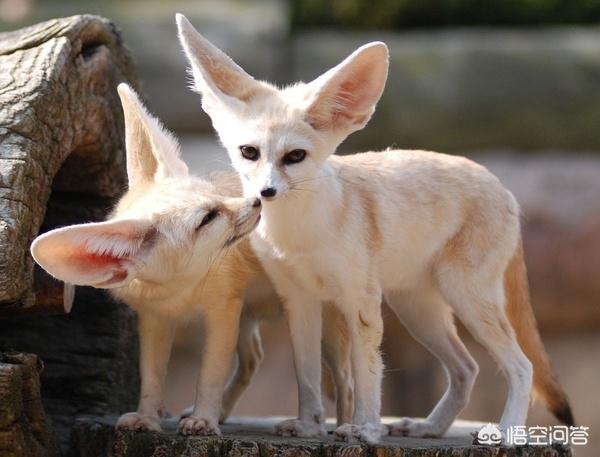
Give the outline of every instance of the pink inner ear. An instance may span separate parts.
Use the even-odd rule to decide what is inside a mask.
[[[330,112],[323,112],[317,115],[313,122],[313,127],[319,129],[334,126],[341,123],[345,123],[349,121],[353,123],[363,123],[370,113],[364,113],[363,99],[368,93],[369,72],[367,68],[361,68],[339,84],[332,96],[332,101],[329,105]],[[315,110],[323,109],[320,106],[314,106]]]
[[[129,279],[138,268],[143,257],[142,244],[150,242],[153,231],[149,223],[135,220],[114,220],[105,222],[76,225],[53,230],[38,237],[32,244],[31,253],[40,266],[53,276],[66,282],[77,285],[88,285],[98,287],[117,287]]]
[[[95,285],[101,286],[123,281],[128,275],[127,269],[122,266],[126,257],[119,257],[106,253],[102,254],[98,253],[90,252],[83,246],[79,246],[71,255],[72,261],[76,264],[77,268],[84,272],[90,273],[111,272],[112,274],[111,279]]]
[[[121,266],[121,258],[108,254],[102,254],[90,252],[83,247],[80,247],[72,254],[73,260],[79,263],[81,267],[96,269],[100,268],[101,269],[112,266]]]
[[[341,84],[335,97],[334,109],[332,115],[332,123],[336,123],[340,118],[349,119],[353,117],[352,111],[355,107],[356,102],[355,98],[357,89],[358,91],[360,86],[359,81],[347,80]]]

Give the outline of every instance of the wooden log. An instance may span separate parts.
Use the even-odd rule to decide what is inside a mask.
[[[42,312],[55,311],[64,313],[70,304],[62,288],[47,278],[39,280],[41,272],[34,275],[33,261],[29,253],[30,242],[43,229],[52,228],[44,220],[49,198],[82,195],[96,196],[106,199],[114,198],[122,192],[126,183],[124,156],[122,111],[116,91],[118,83],[124,81],[137,87],[132,61],[124,47],[118,30],[106,19],[87,15],[52,20],[17,31],[0,34],[0,315],[15,314],[37,305]],[[70,210],[76,209],[76,200],[71,200]]]
[[[33,266],[28,246],[37,234],[58,226],[104,219],[116,199],[126,187],[123,114],[115,87],[124,81],[137,88],[132,61],[116,27],[104,18],[85,15],[52,20],[24,29],[0,35],[0,349],[37,353],[46,366],[42,375],[42,398],[60,446],[67,443],[75,415],[118,413],[135,408],[139,382],[137,371],[137,336],[134,313],[128,308],[112,300],[102,291],[90,288],[77,288],[72,313],[65,315],[73,301],[72,290]],[[0,445],[8,438],[0,434]]]
[[[0,454],[4,457],[42,457],[58,455],[58,450],[42,405],[40,393],[40,385],[39,374],[42,370],[42,363],[35,355],[18,353],[0,353]]]
[[[338,443],[330,435],[321,439],[284,437],[275,436],[272,431],[276,419],[232,418],[231,422],[222,426],[223,436],[187,437],[179,435],[173,431],[174,422],[163,421],[164,433],[120,431],[114,429],[114,418],[86,418],[78,421],[73,431],[70,450],[70,457],[143,457],[150,456],[173,457],[219,457],[224,456],[265,457],[287,456],[292,457],[358,457],[369,456],[392,457],[488,457],[496,456],[513,457],[572,457],[570,447],[560,445],[548,446],[496,446],[474,445],[471,433],[484,424],[461,421],[452,427],[445,438],[426,438],[384,437],[376,445]]]
[[[35,352],[46,365],[42,376],[42,397],[59,444],[64,447],[68,443],[70,431],[76,417],[82,414],[118,414],[135,409],[138,395],[139,381],[137,362],[138,351],[137,332],[134,313],[127,307],[110,299],[104,294],[92,288],[77,288],[74,307],[69,315],[40,316],[28,315],[0,320],[0,348],[31,352]]]

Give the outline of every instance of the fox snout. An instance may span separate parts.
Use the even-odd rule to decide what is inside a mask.
[[[262,206],[261,198],[255,197],[251,197],[247,198],[233,198],[226,201],[225,205],[228,209],[234,213],[243,213],[247,211],[252,211],[257,210],[259,213]]]
[[[272,201],[285,195],[289,189],[286,177],[283,174],[279,167],[271,163],[264,164],[261,170],[252,177],[249,182],[251,191],[264,202],[268,201]]]
[[[231,217],[233,229],[232,235],[226,244],[231,244],[249,234],[258,224],[260,220],[260,214],[262,206],[261,199],[254,197],[249,198],[240,198],[230,199],[225,202],[225,206],[231,213]]]
[[[274,187],[264,187],[260,192],[261,197],[268,198],[266,199],[275,197],[277,193],[277,189]]]

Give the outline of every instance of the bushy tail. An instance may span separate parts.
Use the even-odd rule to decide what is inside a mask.
[[[540,396],[548,408],[559,421],[567,425],[574,425],[573,415],[566,395],[555,376],[551,368],[548,356],[543,345],[537,326],[536,320],[531,306],[526,268],[524,261],[522,242],[520,241],[519,245],[506,270],[504,279],[508,317],[515,331],[519,343],[523,351],[533,366],[533,385],[534,393]]]

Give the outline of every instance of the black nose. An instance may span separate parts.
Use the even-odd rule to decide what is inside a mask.
[[[261,200],[258,198],[256,198],[253,203],[252,206],[253,207],[260,207],[261,205]]]
[[[261,196],[266,197],[271,197],[275,196],[277,192],[275,188],[271,187],[268,187],[261,190]]]

